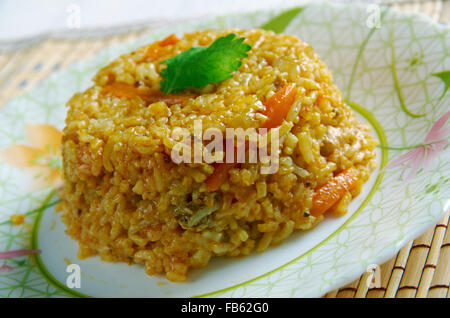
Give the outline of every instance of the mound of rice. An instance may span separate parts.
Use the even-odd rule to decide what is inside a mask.
[[[261,252],[270,246],[279,244],[296,230],[309,230],[322,220],[323,216],[315,217],[310,214],[315,189],[330,180],[339,172],[353,167],[358,175],[358,186],[343,197],[328,213],[344,214],[351,198],[355,197],[375,166],[375,140],[371,137],[369,127],[359,123],[332,80],[332,75],[310,46],[293,36],[279,35],[264,30],[209,30],[185,34],[177,43],[167,46],[167,51],[155,60],[148,57],[149,45],[118,58],[97,73],[94,85],[83,93],[75,94],[69,102],[63,141],[64,185],[62,193],[62,218],[68,235],[79,242],[79,258],[98,254],[103,261],[144,264],[147,275],[164,274],[172,282],[185,282],[189,268],[205,267],[214,256],[245,256],[254,250]],[[221,129],[260,127],[267,118],[260,113],[264,108],[264,101],[271,97],[283,83],[295,83],[298,90],[296,100],[280,128],[280,167],[276,174],[260,175],[259,164],[244,164],[229,171],[228,179],[217,192],[207,192],[205,181],[215,168],[207,163],[189,164],[176,164],[169,158],[174,142],[170,136],[176,126],[193,130],[194,119],[202,119],[203,129],[214,127]],[[105,86],[118,82],[159,90],[161,79],[162,61],[195,46],[208,46],[216,39],[234,32],[253,47],[231,79],[184,92],[194,95],[182,103],[148,102],[137,96],[131,98],[114,96],[105,92]],[[219,207],[193,224],[188,221],[196,211],[213,206]]]

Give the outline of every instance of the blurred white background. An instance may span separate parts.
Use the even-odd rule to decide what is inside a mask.
[[[37,38],[47,35],[61,36],[98,34],[100,32],[116,32],[122,29],[136,27],[158,23],[166,23],[193,18],[197,18],[213,14],[215,15],[236,12],[250,11],[258,9],[290,7],[303,4],[309,0],[162,0],[34,0],[0,0],[0,44],[10,45],[39,40]],[[366,2],[380,2],[376,0],[362,0]]]
[[[0,43],[25,40],[41,35],[50,33],[58,35],[83,31],[107,30],[159,22],[168,22],[214,14],[248,11],[266,8],[278,8],[297,5],[307,2],[304,0],[162,0],[44,0],[0,0]]]

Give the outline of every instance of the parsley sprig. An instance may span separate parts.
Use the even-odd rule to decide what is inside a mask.
[[[252,47],[248,44],[243,42],[246,38],[238,38],[232,33],[217,39],[208,47],[194,47],[172,58],[161,62],[168,66],[160,72],[163,79],[161,82],[161,90],[165,93],[179,92],[187,88],[200,88],[211,83],[217,83],[232,77],[232,73],[238,69],[242,63],[239,59],[247,57],[247,53]]]

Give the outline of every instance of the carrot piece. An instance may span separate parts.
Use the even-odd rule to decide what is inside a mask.
[[[158,45],[153,45],[148,48],[148,49],[145,56],[147,58],[145,59],[157,60],[169,52],[166,46],[162,47]]]
[[[263,124],[261,128],[274,128],[280,126],[282,122],[286,117],[291,107],[295,100],[297,92],[295,84],[291,83],[284,86],[265,102],[266,110],[262,113],[268,117],[267,121]]]
[[[214,170],[213,174],[210,175],[205,182],[207,185],[207,189],[209,192],[213,192],[218,190],[221,186],[227,179],[229,170],[230,170],[238,165],[240,165],[236,163],[214,163],[213,166],[214,166]]]
[[[122,98],[120,97],[132,98],[139,95],[139,91],[138,88],[132,85],[122,82],[114,82],[111,84],[105,85],[102,90],[103,93],[107,94],[109,93],[117,97]]]
[[[266,122],[260,127],[271,129],[279,126],[286,116],[295,100],[296,94],[297,92],[295,84],[291,83],[286,85],[278,91],[270,98],[265,103],[266,108],[264,113],[268,118]],[[218,190],[223,183],[227,180],[229,170],[240,165],[236,163],[217,163],[213,165],[214,167],[214,172],[207,178],[206,183],[208,187],[208,191],[212,192]]]
[[[315,216],[319,216],[325,213],[329,209],[338,201],[342,198],[346,191],[350,191],[356,186],[357,182],[357,175],[355,170],[351,168],[343,171],[336,176],[331,180],[327,182],[318,188],[315,192],[313,199],[313,203],[311,211],[311,215]]]
[[[179,41],[178,37],[174,34],[172,34],[170,35],[158,43],[158,45],[162,47],[175,44],[176,43]]]
[[[146,58],[149,58],[153,60],[156,60],[160,58],[169,52],[169,50],[168,46],[177,43],[179,40],[175,34],[171,34],[166,38],[149,46],[146,53]]]
[[[103,93],[110,93],[118,97],[125,97],[130,99],[136,96],[138,96],[146,102],[146,104],[150,104],[161,101],[166,103],[167,105],[182,104],[191,98],[195,98],[195,95],[189,94],[165,94],[161,92],[152,90],[148,88],[144,87],[136,87],[132,85],[122,82],[114,82],[114,83],[107,85],[103,88]]]

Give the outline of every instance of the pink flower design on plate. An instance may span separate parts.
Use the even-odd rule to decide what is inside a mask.
[[[5,260],[22,256],[24,256],[32,254],[37,254],[41,252],[40,250],[34,249],[26,249],[22,250],[15,250],[0,252],[0,260]],[[0,266],[0,274],[5,273],[11,272],[15,269],[11,266],[6,264],[4,264]]]
[[[450,127],[443,128],[450,116],[450,111],[448,111],[435,122],[426,136],[424,142],[421,144],[411,147],[411,150],[393,160],[386,166],[386,170],[394,168],[401,165],[405,165],[403,170],[402,175],[409,166],[411,168],[406,178],[408,180],[415,176],[421,167],[427,167],[431,160],[445,150],[449,143],[448,138],[450,134]],[[387,149],[396,150],[402,150],[404,149],[386,147]]]
[[[8,272],[12,272],[14,268],[12,266],[5,264],[3,265],[1,265],[0,268],[0,274],[3,273]]]

